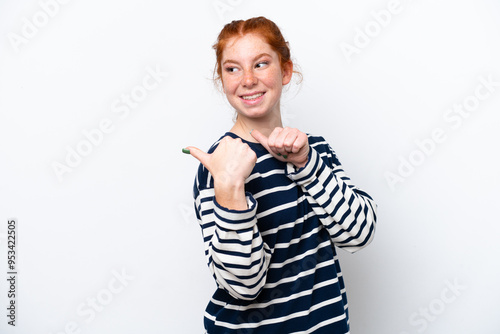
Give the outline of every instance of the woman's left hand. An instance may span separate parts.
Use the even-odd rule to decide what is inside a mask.
[[[268,137],[257,130],[253,130],[251,133],[252,137],[265,147],[272,156],[281,161],[293,163],[298,168],[304,167],[308,161],[309,147],[307,135],[299,131],[298,129],[285,127],[286,128],[276,127]]]

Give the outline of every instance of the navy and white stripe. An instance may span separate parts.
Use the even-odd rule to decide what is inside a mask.
[[[262,145],[244,141],[257,153],[257,162],[245,185],[248,209],[243,211],[229,210],[219,205],[214,198],[213,180],[207,169],[200,165],[194,187],[195,209],[202,231],[207,262],[218,286],[206,309],[204,323],[209,334],[243,333],[349,333],[348,306],[343,278],[334,245],[352,253],[368,245],[374,237],[376,218],[376,205],[368,194],[355,187],[343,170],[333,150],[322,137],[309,135],[310,153],[307,165],[298,170],[291,164],[279,161],[271,156]],[[239,138],[230,132],[224,135]],[[214,152],[218,142],[208,152]]]

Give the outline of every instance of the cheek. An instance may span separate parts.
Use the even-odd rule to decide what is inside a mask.
[[[225,93],[232,92],[234,92],[237,86],[237,82],[236,82],[235,78],[229,77],[222,77],[222,87]]]
[[[265,80],[266,86],[276,88],[279,86],[280,87],[282,86],[282,82],[281,71],[277,70],[272,70],[274,71],[269,71],[263,80]]]

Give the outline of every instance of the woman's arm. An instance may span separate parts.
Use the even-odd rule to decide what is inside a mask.
[[[244,181],[251,172],[256,160],[255,153],[245,144],[241,140],[225,137],[219,144],[212,154],[203,153],[195,148],[191,148],[191,154],[203,163],[199,169],[194,188],[195,208],[197,217],[201,227],[204,240],[206,258],[209,267],[218,285],[226,290],[235,298],[248,300],[255,299],[262,289],[264,284],[271,255],[271,251],[264,242],[258,229],[256,215],[257,203],[252,196],[244,191]]]
[[[213,189],[205,189],[198,193],[195,199],[196,214],[202,230],[207,263],[218,285],[226,290],[235,298],[248,300],[255,299],[262,289],[264,284],[271,255],[271,251],[264,242],[258,229],[256,215],[257,203],[251,195],[247,193],[248,209],[239,211],[235,210],[230,210],[219,205],[215,199]]]
[[[337,159],[334,152],[322,137],[309,136],[297,129],[276,127],[268,137],[255,130],[250,134],[261,144],[277,159],[287,163],[286,175],[301,187],[313,209],[329,232],[332,240],[336,245],[350,252],[354,252],[364,247],[370,243],[374,235],[376,220],[376,205],[373,200],[368,194],[354,186]]]
[[[334,152],[323,138],[309,136],[310,148],[307,164],[302,168],[298,169],[292,164],[287,164],[287,176],[298,184],[307,195],[307,199],[323,224],[328,230],[332,240],[337,246],[353,253],[367,246],[373,238],[376,224],[376,204],[368,194],[353,185],[350,179],[345,173]]]

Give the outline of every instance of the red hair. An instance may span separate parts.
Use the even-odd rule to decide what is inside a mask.
[[[229,40],[234,37],[243,37],[245,34],[254,33],[263,38],[278,55],[282,71],[285,69],[285,64],[291,61],[290,49],[288,43],[284,38],[278,26],[273,21],[261,16],[259,17],[252,18],[245,20],[235,20],[225,25],[218,37],[217,42],[212,46],[216,53],[216,63],[214,71],[214,80],[216,83],[222,81],[222,54]],[[294,71],[294,73],[301,74],[298,72]]]

